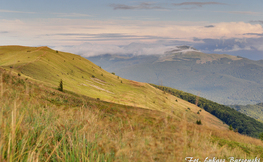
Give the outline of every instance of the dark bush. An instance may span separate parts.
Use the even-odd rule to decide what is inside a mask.
[[[197,120],[196,123],[196,124],[201,125],[202,125],[202,124],[201,120]]]
[[[58,89],[59,91],[63,92],[63,83],[62,79],[61,79]]]

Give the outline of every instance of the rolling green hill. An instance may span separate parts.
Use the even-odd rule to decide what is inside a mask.
[[[88,59],[100,66],[108,71],[114,72],[122,77],[142,82],[155,83],[153,84],[162,85],[182,90],[196,95],[200,93],[201,96],[219,103],[228,105],[235,104],[255,104],[263,101],[263,66],[262,61],[255,61],[240,57],[227,55],[211,54],[207,54],[196,51],[191,51],[181,52],[177,50],[175,51],[169,51],[163,55],[143,55],[139,56],[133,55],[105,55],[89,57]]]
[[[31,47],[8,46],[4,47],[0,47],[1,55],[0,66],[8,70],[12,70],[24,76],[26,76],[43,83],[47,83],[54,88],[58,87],[60,81],[62,78],[64,85],[64,90],[73,91],[77,93],[106,101],[136,106],[147,107],[147,108],[156,109],[172,103],[177,104],[173,101],[167,100],[166,102],[162,102],[165,98],[164,96],[160,95],[161,91],[157,91],[148,84],[136,82],[131,80],[128,80],[107,72],[98,66],[89,61],[88,60],[77,55],[61,52],[57,52],[47,47],[37,47],[39,48]]]

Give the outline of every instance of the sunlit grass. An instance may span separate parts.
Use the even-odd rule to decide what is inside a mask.
[[[208,157],[227,158],[231,156],[242,158],[254,158],[257,156],[263,158],[263,145],[260,140],[238,134],[232,131],[224,130],[212,129],[203,125],[198,125],[188,120],[187,112],[183,111],[173,115],[158,111],[120,105],[112,103],[108,103],[68,93],[63,93],[33,82],[17,77],[11,76],[4,74],[1,89],[3,88],[3,94],[1,98],[0,123],[0,161],[183,161],[184,158],[189,156],[201,159]]]

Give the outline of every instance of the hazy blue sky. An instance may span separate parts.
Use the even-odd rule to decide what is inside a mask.
[[[155,51],[159,54],[168,47],[184,44],[191,45],[202,51],[210,53],[226,53],[244,56],[254,59],[263,58],[263,0],[227,0],[213,1],[201,0],[195,1],[189,0],[185,1],[175,0],[136,1],[110,0],[105,1],[69,0],[0,0],[0,45],[11,45],[15,44],[19,45],[38,46],[46,45],[57,49],[64,50],[88,56],[89,55],[108,53],[125,53],[125,47],[132,43],[141,44],[134,47],[134,51],[129,51],[129,53],[137,52],[143,48],[156,48],[156,50],[144,50],[149,52],[145,54]]]

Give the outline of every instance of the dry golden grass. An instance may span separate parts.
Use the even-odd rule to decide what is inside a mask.
[[[186,111],[173,115],[155,110],[149,110],[135,107],[131,107],[98,101],[89,98],[67,93],[62,93],[42,85],[27,81],[23,82],[18,82],[19,78],[15,77],[9,77],[8,82],[1,82],[3,89],[7,89],[1,98],[0,125],[0,161],[112,161],[184,161],[184,158],[189,156],[202,160],[208,157],[212,158],[214,157],[226,159],[229,157],[244,158],[254,158],[257,156],[262,158],[263,145],[260,140],[238,134],[232,131],[214,128],[204,125],[198,125],[188,119],[190,114]],[[198,109],[191,109],[192,112]]]

